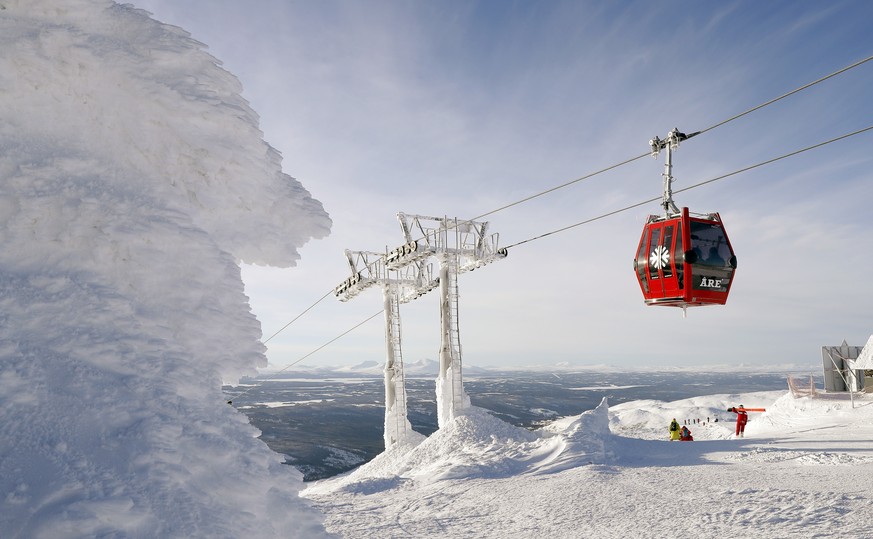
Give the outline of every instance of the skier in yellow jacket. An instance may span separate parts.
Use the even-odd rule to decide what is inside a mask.
[[[677,420],[674,417],[670,425],[669,429],[670,435],[670,441],[679,440],[680,436],[680,427]]]

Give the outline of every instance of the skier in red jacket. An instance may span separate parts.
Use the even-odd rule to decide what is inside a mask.
[[[683,426],[680,431],[680,435],[679,440],[682,441],[693,441],[693,437],[691,433],[690,429],[687,428],[687,426]]]
[[[727,411],[737,413],[736,426],[736,437],[743,437],[744,433],[744,429],[746,424],[748,420],[748,415],[746,411],[741,404],[738,408],[736,407],[729,408]]]

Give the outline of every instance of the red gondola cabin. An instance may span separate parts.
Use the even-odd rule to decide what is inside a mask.
[[[726,303],[737,264],[737,260],[718,213],[691,217],[687,208],[682,208],[681,214],[668,216],[650,216],[645,225],[634,262],[634,269],[647,305],[660,305],[680,307],[711,305],[722,305]]]

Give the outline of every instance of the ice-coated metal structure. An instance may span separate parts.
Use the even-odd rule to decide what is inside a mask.
[[[407,416],[407,403],[403,370],[399,305],[417,298],[440,286],[440,305],[441,336],[440,353],[440,369],[436,384],[439,427],[443,427],[461,410],[470,405],[463,389],[462,370],[458,317],[458,274],[476,269],[506,256],[507,251],[498,247],[498,234],[489,234],[487,222],[444,217],[440,218],[398,213],[405,243],[383,253],[345,250],[351,275],[334,289],[334,294],[342,301],[347,301],[373,286],[382,287],[386,329],[385,399],[385,443],[386,449],[404,439],[412,431]],[[439,276],[434,276],[429,257],[435,257],[439,263]]]
[[[352,275],[335,288],[335,295],[342,301],[347,301],[372,286],[377,285],[382,288],[385,320],[386,359],[384,371],[385,391],[385,411],[384,440],[386,449],[405,439],[412,431],[407,415],[407,401],[402,358],[400,304],[417,298],[438,286],[438,280],[434,277],[431,264],[427,264],[422,257],[402,266],[394,267],[389,266],[386,254],[362,251],[351,251],[347,249],[345,253]]]
[[[488,223],[484,222],[444,217],[432,217],[399,213],[398,217],[406,241],[405,246],[415,246],[396,256],[392,263],[397,265],[416,260],[432,254],[439,261],[440,313],[441,340],[439,356],[440,369],[436,384],[436,392],[438,411],[438,424],[441,429],[459,412],[470,405],[463,388],[462,367],[458,315],[458,274],[476,269],[507,256],[507,251],[498,247],[499,234],[488,234]]]

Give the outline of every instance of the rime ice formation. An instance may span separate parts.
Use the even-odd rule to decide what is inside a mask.
[[[257,439],[258,432],[225,403],[219,385],[265,364],[259,324],[250,311],[240,276],[239,261],[284,267],[295,264],[301,244],[328,234],[331,219],[299,182],[282,172],[280,154],[263,141],[256,114],[240,95],[240,83],[183,30],[152,20],[146,12],[107,0],[0,0],[0,404],[0,525],[5,537],[157,536],[196,537],[316,537],[323,534],[319,518],[297,495],[301,476]]]

